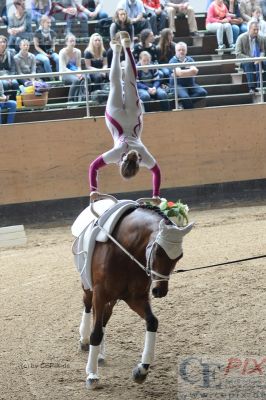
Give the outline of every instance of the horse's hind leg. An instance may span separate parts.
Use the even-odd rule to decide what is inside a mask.
[[[94,323],[90,338],[89,356],[86,368],[87,377],[86,384],[87,388],[94,389],[98,387],[98,380],[99,382],[98,373],[98,358],[100,351],[100,347],[103,337],[104,332],[103,331],[103,322],[105,307],[106,302],[101,293],[99,293],[96,288],[93,292],[93,303],[94,319]]]
[[[88,290],[84,290],[83,299],[84,304],[84,308],[83,312],[79,329],[80,337],[80,349],[83,351],[89,351],[90,335],[91,316],[92,300],[92,291]]]
[[[104,362],[105,358],[105,329],[108,322],[112,314],[112,311],[114,306],[116,302],[114,301],[112,302],[108,302],[105,307],[103,322],[103,334],[104,334],[101,342],[99,355],[98,356],[98,362],[100,363]]]
[[[149,371],[149,368],[154,358],[155,346],[156,334],[158,327],[158,320],[154,315],[151,308],[150,304],[148,300],[142,301],[144,300],[134,301],[127,302],[129,306],[143,318],[145,319],[146,323],[146,331],[144,349],[142,355],[141,362],[133,370],[133,378],[135,382],[140,384],[144,382],[146,378]]]

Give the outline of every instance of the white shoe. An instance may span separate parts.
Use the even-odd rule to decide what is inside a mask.
[[[113,40],[110,41],[110,46],[114,53],[115,52],[121,52],[122,46],[121,44],[113,39]]]
[[[120,33],[121,43],[124,48],[130,48],[131,46],[131,41],[129,33],[125,31],[121,31]]]

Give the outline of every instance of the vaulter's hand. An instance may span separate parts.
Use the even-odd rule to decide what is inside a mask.
[[[153,203],[158,206],[161,202],[161,198],[158,196],[153,196],[152,200],[153,198]]]
[[[100,199],[101,197],[101,193],[96,191],[92,191],[90,194],[90,201],[93,202],[94,202]]]

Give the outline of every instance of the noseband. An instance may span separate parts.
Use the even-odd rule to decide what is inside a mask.
[[[154,248],[156,243],[157,235],[155,239],[155,240],[147,246],[146,250],[146,254],[147,264],[146,271],[147,275],[151,277],[152,284],[153,283],[157,282],[168,281],[170,278],[170,274],[168,275],[164,275],[157,272],[152,269],[152,257]],[[154,275],[159,278],[162,278],[160,279],[153,279],[153,275]]]
[[[115,243],[119,248],[133,260],[136,264],[140,266],[140,268],[146,272],[147,276],[150,276],[151,278],[152,283],[156,282],[167,281],[170,279],[170,274],[168,275],[164,275],[152,269],[152,257],[154,249],[156,243],[160,245],[159,242],[159,232],[157,235],[154,241],[147,245],[146,250],[146,254],[147,266],[145,266],[140,262],[124,247],[111,235],[106,231],[104,227],[103,227],[98,224],[98,227],[107,235],[109,239]],[[153,279],[153,276],[160,278],[161,279]]]

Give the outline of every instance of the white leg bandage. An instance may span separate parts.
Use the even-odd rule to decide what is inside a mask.
[[[87,361],[86,371],[87,375],[96,375],[97,377],[98,371],[98,356],[100,349],[100,345],[96,346],[90,345],[89,352],[88,363]]]
[[[155,349],[156,332],[154,332],[146,331],[144,349],[142,354],[142,358],[141,362],[144,364],[150,364],[153,362]]]
[[[82,316],[80,325],[79,329],[80,337],[80,341],[83,343],[89,343],[90,337],[90,329],[91,313],[86,313],[84,309]]]

